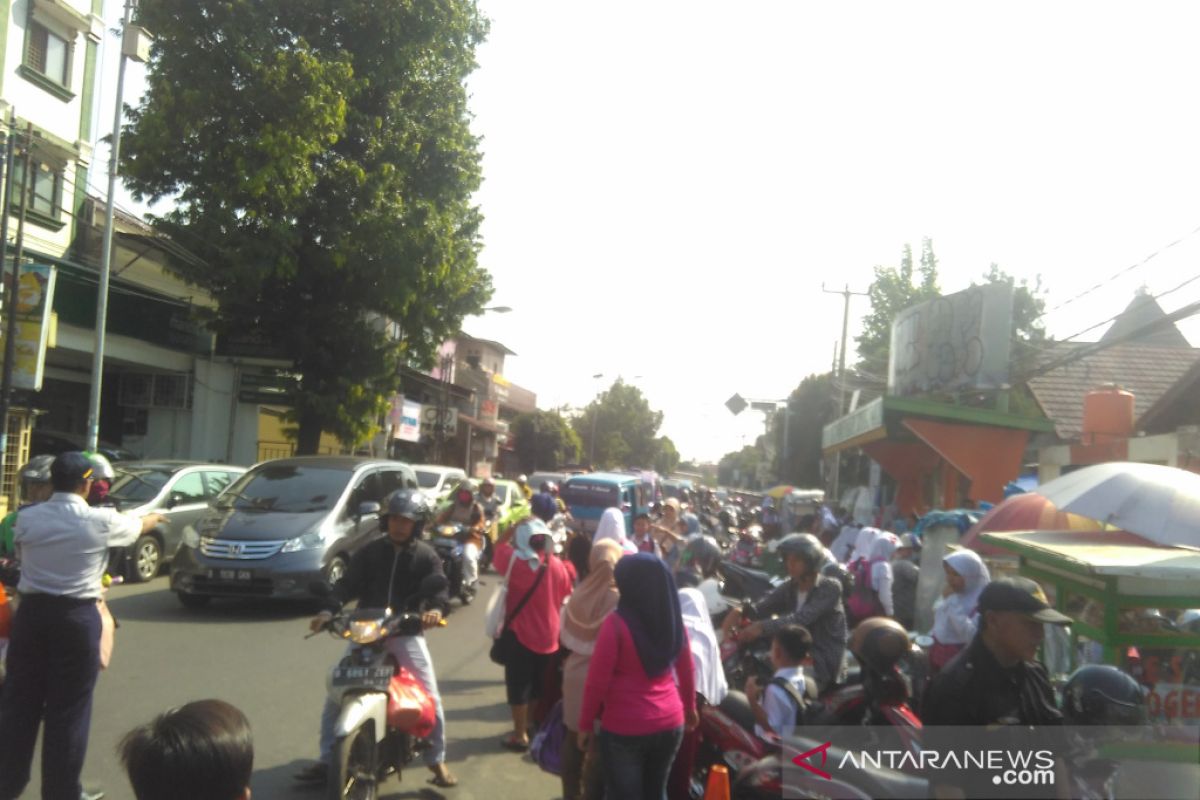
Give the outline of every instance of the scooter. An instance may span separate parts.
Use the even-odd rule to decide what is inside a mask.
[[[465,552],[464,541],[468,534],[469,527],[461,523],[449,523],[435,526],[431,542],[442,563],[444,573],[448,581],[450,597],[458,597],[464,606],[469,605],[476,593],[476,587],[467,585],[464,580]]]
[[[394,771],[398,776],[415,757],[422,741],[410,730],[388,726],[389,685],[399,666],[385,647],[386,640],[396,636],[413,635],[421,631],[421,614],[408,612],[393,613],[391,609],[357,609],[335,615],[321,628],[336,638],[350,642],[352,650],[331,669],[328,684],[329,696],[340,709],[335,727],[335,738],[327,788],[328,800],[376,800],[380,784]],[[429,575],[421,582],[418,592],[408,600],[433,598],[447,587],[446,578],[441,575]],[[331,587],[325,582],[316,582],[310,587],[315,595],[328,597]],[[310,638],[321,631],[317,631],[305,637]]]

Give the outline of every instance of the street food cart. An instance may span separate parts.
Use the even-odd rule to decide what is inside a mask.
[[[1200,635],[1179,630],[1172,621],[1179,609],[1200,608],[1200,549],[1158,545],[1123,531],[1025,531],[1005,533],[984,533],[980,538],[1019,557],[1019,573],[1040,583],[1057,609],[1072,618],[1069,653],[1070,670],[1090,661],[1114,665],[1128,672],[1149,688],[1148,709],[1152,720],[1175,724],[1200,724]]]

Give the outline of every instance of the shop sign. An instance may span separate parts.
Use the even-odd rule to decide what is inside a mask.
[[[420,440],[422,405],[412,400],[401,400],[398,420],[393,426],[393,435],[395,439],[411,442],[416,442]]]
[[[882,427],[884,423],[884,407],[883,398],[876,398],[875,400],[825,426],[822,432],[822,449],[827,449],[841,443],[852,439]]]
[[[42,386],[45,356],[48,345],[50,322],[57,271],[54,266],[38,264],[22,264],[19,270],[16,293],[14,355],[12,378],[14,387],[40,392]],[[5,280],[9,276],[6,269]]]

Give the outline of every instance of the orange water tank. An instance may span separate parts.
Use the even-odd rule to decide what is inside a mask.
[[[1135,420],[1135,396],[1114,383],[1092,390],[1085,396],[1083,407],[1082,440],[1084,444],[1095,444],[1115,441],[1129,438],[1133,435]]]

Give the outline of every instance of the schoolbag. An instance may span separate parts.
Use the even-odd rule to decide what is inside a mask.
[[[808,702],[806,698],[793,683],[782,677],[776,676],[771,679],[770,684],[778,687],[784,690],[796,708],[795,725],[799,727],[804,724]]]
[[[869,617],[883,615],[884,611],[882,604],[871,584],[871,574],[874,564],[883,563],[883,559],[860,559],[851,564],[851,573],[854,579],[854,586],[847,602],[847,611],[853,624]]]

